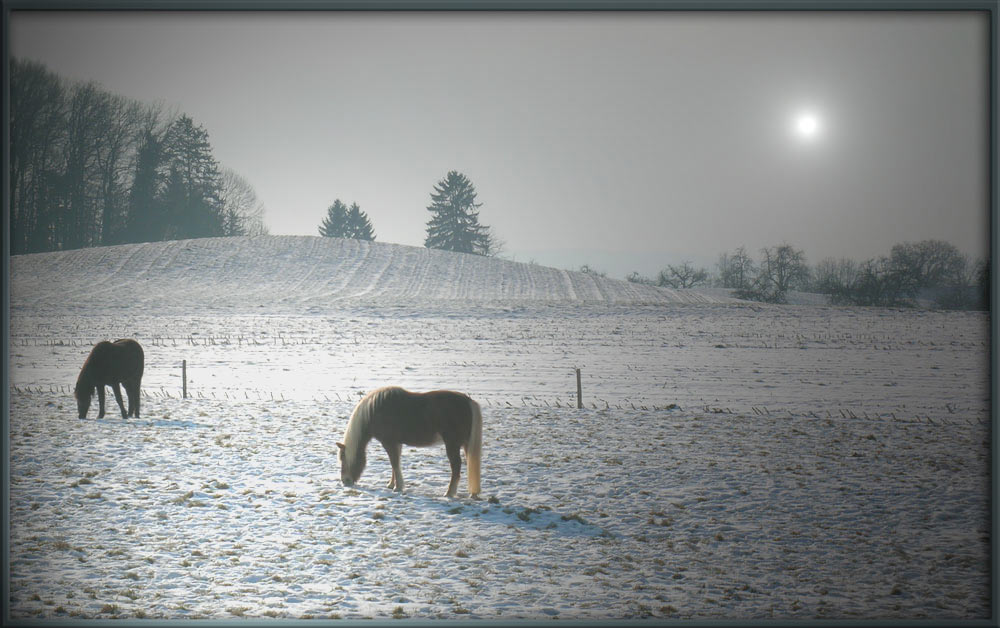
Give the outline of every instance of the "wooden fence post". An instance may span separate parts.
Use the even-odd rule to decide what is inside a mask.
[[[577,397],[577,409],[583,409],[582,396],[581,371],[579,368],[576,368]]]
[[[186,368],[186,360],[182,360],[182,368],[183,394],[183,398],[186,399],[187,397],[187,391]]]

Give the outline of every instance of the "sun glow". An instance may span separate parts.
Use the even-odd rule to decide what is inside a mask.
[[[818,137],[822,129],[821,121],[818,115],[812,112],[801,112],[795,116],[793,123],[793,129],[797,137],[804,140],[812,140]]]

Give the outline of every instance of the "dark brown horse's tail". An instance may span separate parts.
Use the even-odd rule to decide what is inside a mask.
[[[482,433],[482,416],[479,404],[470,398],[469,402],[472,415],[472,422],[470,436],[466,448],[469,493],[473,498],[481,492],[481,481]]]

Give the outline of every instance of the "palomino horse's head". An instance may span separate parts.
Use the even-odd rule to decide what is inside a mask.
[[[341,466],[341,479],[343,484],[348,487],[352,486],[356,480],[350,473],[348,466],[345,460],[345,445],[339,442],[337,443],[338,449],[338,456]]]
[[[93,386],[82,386],[78,383],[74,390],[74,395],[77,401],[78,409],[78,415],[80,419],[85,419],[90,405],[91,399],[95,389]]]
[[[348,447],[338,441],[338,457],[341,464],[341,479],[344,486],[350,487],[358,481],[365,466],[366,462],[363,449],[359,452],[354,450],[352,455],[348,455]]]

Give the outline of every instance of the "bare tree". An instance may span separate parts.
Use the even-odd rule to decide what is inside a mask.
[[[807,281],[809,277],[809,271],[803,251],[795,249],[787,243],[776,247],[767,247],[761,250],[762,257],[757,278],[758,288],[765,300],[780,303],[785,302],[787,293],[790,289]]]
[[[768,247],[761,249],[762,258],[749,285],[736,289],[734,294],[739,298],[775,303],[786,303],[787,292],[794,287],[804,286],[809,279],[809,269],[806,263],[804,252],[786,244],[775,247]]]
[[[820,293],[828,295],[832,304],[848,304],[852,302],[853,294],[859,275],[859,265],[852,260],[844,258],[838,259],[826,258],[817,265],[813,273],[813,288]]]
[[[100,244],[116,244],[126,241],[127,188],[131,174],[130,153],[136,152],[142,121],[143,106],[137,102],[128,100],[120,96],[104,93],[98,108],[98,115],[95,121],[101,141],[97,144],[96,165],[99,178],[99,194],[101,199],[100,216],[101,231]]]
[[[960,255],[951,261],[946,274],[940,279],[934,300],[936,306],[945,309],[969,309],[979,307],[980,297],[978,293],[977,281],[982,272],[983,262],[974,263],[968,255]]]
[[[754,262],[747,252],[745,248],[741,246],[731,256],[724,252],[718,263],[719,277],[723,288],[746,290],[750,288],[756,271]]]
[[[485,227],[486,242],[483,251],[483,255],[491,257],[500,257],[506,251],[506,241],[497,236],[492,227],[492,226]]]
[[[668,265],[667,269],[661,270],[658,275],[657,281],[657,285],[661,286],[665,286],[677,289],[684,289],[691,288],[708,280],[708,272],[704,269],[695,269],[689,261],[684,261],[680,266]]]
[[[223,233],[228,236],[243,235],[255,236],[268,234],[268,230],[264,222],[265,207],[259,200],[253,188],[247,180],[229,168],[222,168],[221,173],[220,199],[222,204]]]
[[[58,248],[69,249],[91,246],[99,241],[99,176],[97,160],[99,149],[103,142],[99,120],[104,106],[105,96],[94,82],[76,84],[71,88],[67,116],[67,133],[64,145],[62,175],[57,181],[57,195],[59,212],[56,233]]]
[[[65,130],[64,108],[65,104],[65,90],[63,81],[39,63],[11,58],[9,66],[10,97],[9,118],[10,165],[10,247],[13,254],[49,250],[53,245],[53,229],[54,213],[48,200],[50,185],[58,169],[59,141]]]
[[[925,240],[915,243],[907,242],[893,246],[889,260],[892,271],[899,276],[902,292],[907,298],[914,299],[924,290],[949,282],[962,275],[969,263],[954,245],[938,240]]]

